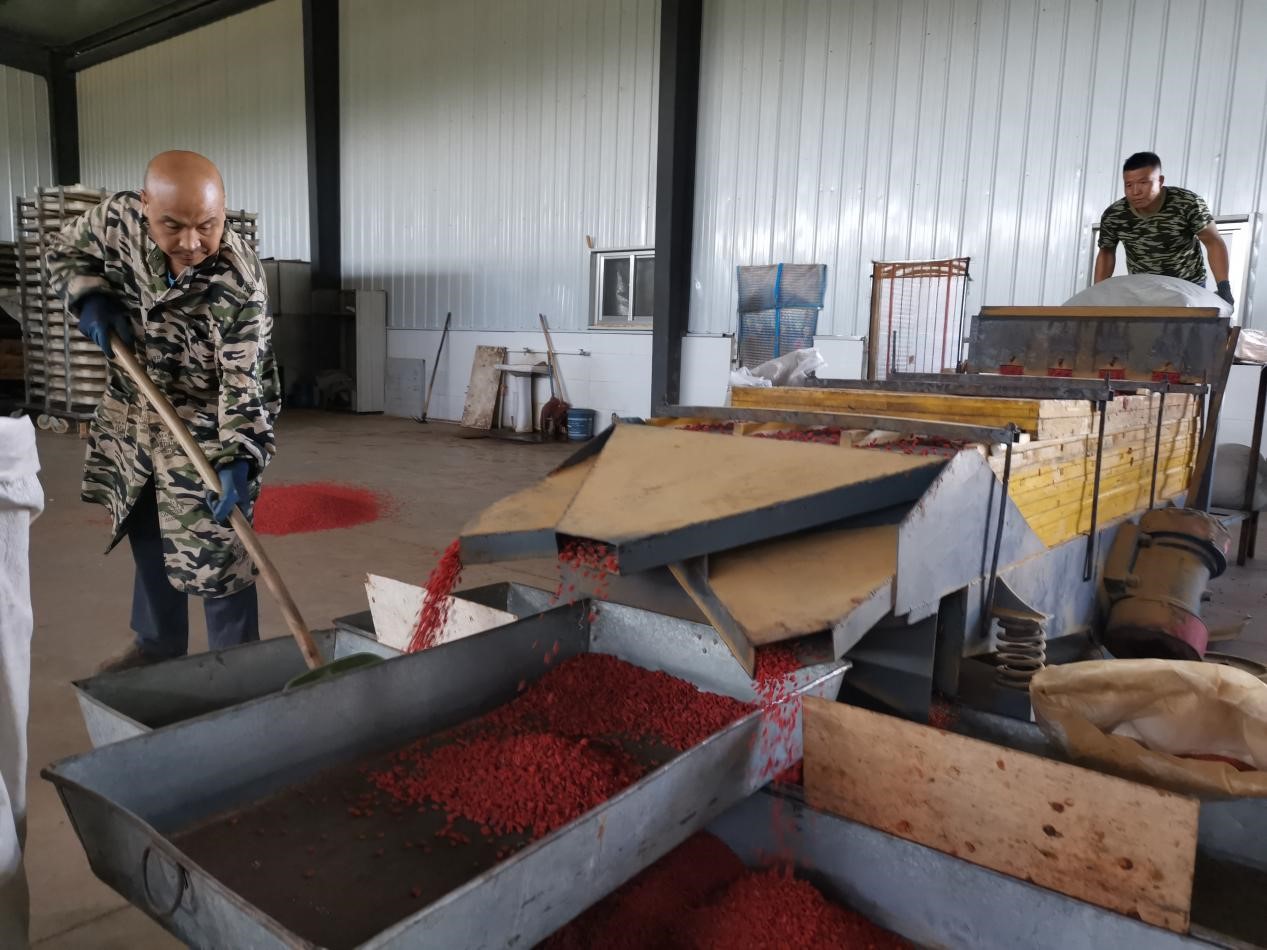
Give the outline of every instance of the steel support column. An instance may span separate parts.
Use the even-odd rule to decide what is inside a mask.
[[[680,396],[682,340],[688,329],[697,129],[700,50],[702,30],[702,0],[663,0],[661,9],[655,242],[656,270],[653,334],[651,404],[653,413],[662,405],[676,403]]]
[[[55,181],[59,185],[74,185],[80,182],[80,160],[76,74],[68,68],[66,60],[55,52],[49,55],[48,84],[48,101]]]
[[[303,30],[311,258],[313,287],[319,289],[338,289],[341,280],[340,162],[339,127],[339,0],[303,0]]]

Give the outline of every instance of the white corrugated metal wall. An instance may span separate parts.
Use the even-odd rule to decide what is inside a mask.
[[[705,5],[691,330],[725,332],[734,326],[736,264],[783,262],[827,262],[830,288],[819,332],[834,335],[866,334],[871,261],[969,255],[973,260],[970,305],[1015,303],[1058,304],[1087,283],[1091,227],[1120,192],[1120,162],[1130,152],[1149,149],[1162,155],[1167,180],[1205,195],[1216,215],[1256,211],[1267,205],[1267,2],[1251,0],[707,0]],[[1259,254],[1250,280],[1267,287],[1267,254]],[[1252,317],[1244,300],[1241,312],[1254,325],[1267,325],[1267,303]]]
[[[81,176],[85,184],[116,190],[139,187],[145,164],[156,152],[171,148],[187,148],[204,153],[216,162],[224,175],[229,205],[259,212],[260,255],[308,260],[310,243],[301,0],[275,0],[262,6],[90,68],[77,75]]]
[[[4,203],[0,216],[0,241],[15,241],[13,215],[15,198],[33,193],[38,187],[53,184],[53,170],[46,80],[39,75],[5,66],[0,66],[0,128],[5,132],[0,138],[0,198]]]
[[[347,286],[387,289],[393,328],[436,328],[451,309],[455,329],[535,329],[541,311],[560,329],[580,329],[588,323],[590,268],[587,234],[599,249],[646,246],[653,242],[659,4],[654,0],[343,0],[341,7],[341,92],[343,271]]]

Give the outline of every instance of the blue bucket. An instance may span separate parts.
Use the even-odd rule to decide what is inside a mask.
[[[570,441],[583,441],[593,438],[596,411],[592,409],[582,409],[572,408],[567,410],[567,419],[568,437]]]

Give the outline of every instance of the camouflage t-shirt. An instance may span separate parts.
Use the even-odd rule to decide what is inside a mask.
[[[1128,270],[1131,274],[1155,274],[1185,279],[1204,286],[1206,279],[1206,271],[1203,257],[1196,234],[1214,220],[1208,207],[1200,196],[1186,189],[1166,186],[1161,207],[1151,215],[1139,215],[1123,197],[1111,205],[1102,214],[1098,244],[1101,249],[1114,250],[1119,241],[1125,246]]]

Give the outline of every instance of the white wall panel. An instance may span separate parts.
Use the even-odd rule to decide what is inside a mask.
[[[659,10],[657,0],[342,0],[340,30],[343,275],[347,286],[388,290],[391,327],[439,327],[450,310],[455,329],[533,329],[540,311],[560,330],[586,327],[590,305],[590,236],[598,249],[649,246],[653,241]]]
[[[112,190],[139,188],[146,163],[156,153],[174,147],[202,152],[217,163],[225,180],[229,206],[259,213],[260,256],[308,260],[310,243],[301,0],[275,0],[259,7],[90,68],[77,75],[81,168],[83,183]]]
[[[1260,48],[1267,33],[1267,4],[1259,0],[706,0],[701,82],[691,331],[715,333],[734,329],[735,266],[783,261],[829,264],[828,298],[818,332],[847,337],[867,333],[871,261],[968,255],[973,259],[969,304],[1059,304],[1089,281],[1090,231],[1106,206],[1121,195],[1120,163],[1130,152],[1152,149],[1162,156],[1168,181],[1202,193],[1216,214],[1262,212],[1267,204],[1267,59]],[[1251,296],[1237,308],[1250,325],[1267,326],[1267,301]],[[1267,254],[1259,253],[1251,266],[1252,288],[1267,280]]]
[[[32,194],[38,187],[51,185],[54,180],[52,161],[47,86],[44,78],[32,73],[0,65],[0,145],[0,201],[4,202],[0,214],[0,241],[15,241],[13,215],[15,198]]]

